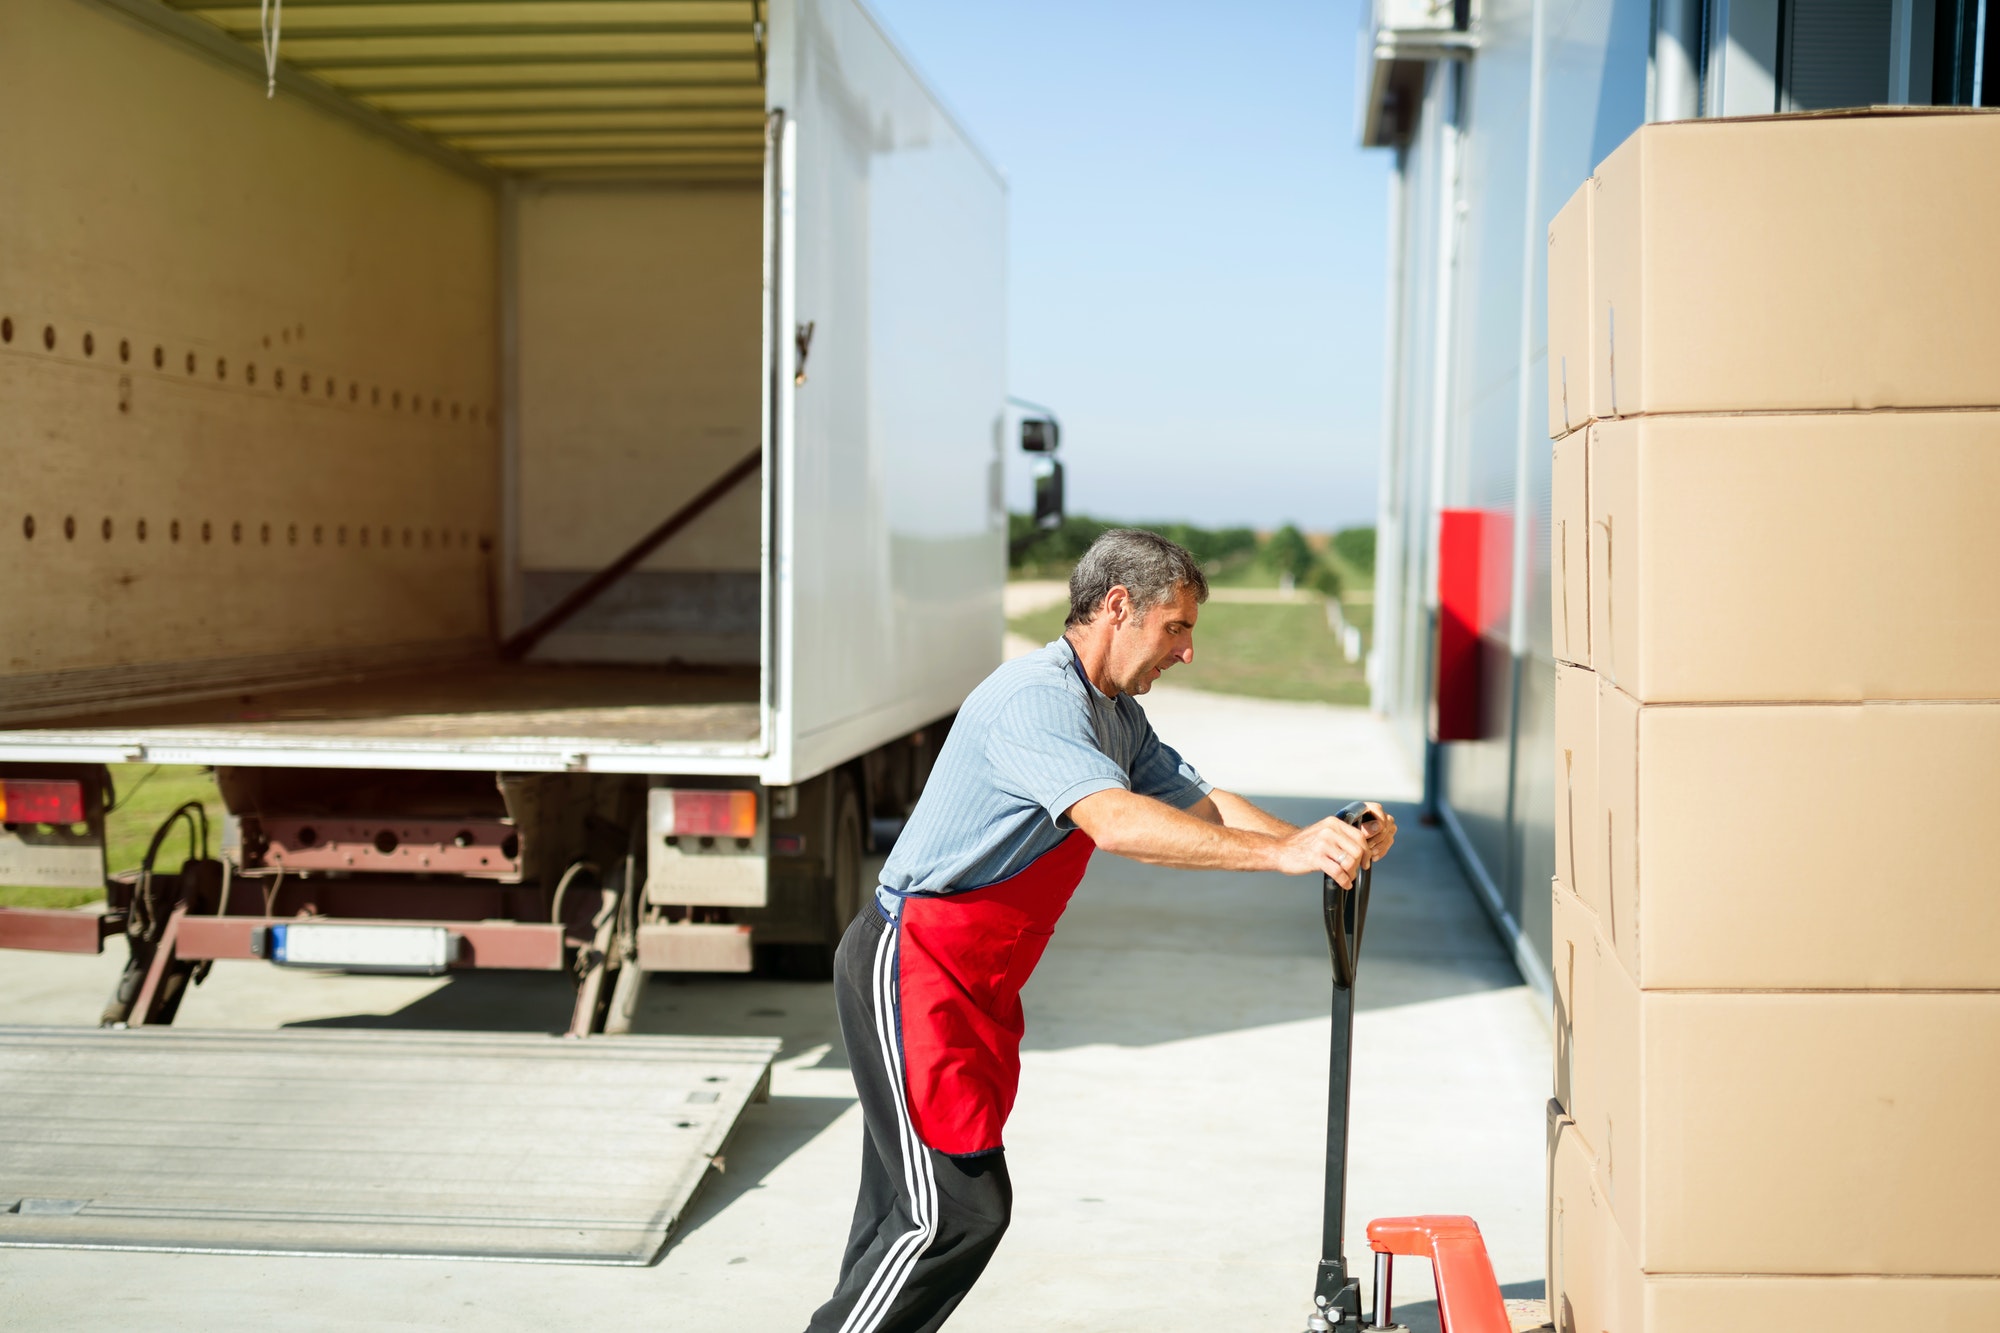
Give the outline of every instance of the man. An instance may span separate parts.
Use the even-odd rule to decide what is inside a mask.
[[[1015,1098],[1023,1022],[1019,995],[1095,849],[1167,867],[1332,875],[1343,884],[1391,848],[1396,823],[1381,811],[1365,832],[1331,818],[1301,830],[1210,784],[1154,735],[1137,700],[1174,664],[1193,661],[1193,632],[1207,581],[1189,552],[1151,533],[1113,529],[1094,542],[1072,573],[1066,633],[1041,651],[1005,664],[972,692],[959,712],[921,799],[885,866],[880,888],[847,931],[836,956],[836,1006],[865,1120],[861,1191],[835,1294],[814,1316],[808,1333],[927,1333],[940,1327],[981,1273],[1009,1222],[1011,1191],[1001,1131]]]

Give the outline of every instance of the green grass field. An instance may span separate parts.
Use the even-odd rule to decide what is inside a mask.
[[[107,869],[113,872],[137,867],[156,828],[169,812],[188,800],[199,800],[209,815],[212,854],[219,847],[224,809],[211,771],[201,767],[133,764],[109,766],[119,801],[107,818]],[[102,898],[100,890],[0,886],[0,906],[55,908],[76,907]],[[163,846],[161,863],[176,870],[188,854],[186,832],[177,829]]]
[[[1213,588],[1275,588],[1279,586],[1279,575],[1274,567],[1253,555],[1240,555],[1221,562],[1206,573]],[[1321,559],[1337,573],[1344,594],[1370,591],[1373,586],[1373,570],[1356,567],[1331,550],[1321,553]],[[1069,568],[1064,568],[1039,576],[1068,578]],[[1355,619],[1349,606],[1349,620]]]
[[[1173,667],[1164,679],[1171,685],[1264,698],[1367,705],[1368,691],[1362,663],[1347,664],[1320,603],[1228,603],[1212,601],[1202,608],[1195,633],[1195,655],[1192,665]],[[1065,608],[1057,606],[1014,619],[1008,628],[1035,643],[1049,642],[1061,632]],[[1348,618],[1368,632],[1370,606],[1348,606]]]

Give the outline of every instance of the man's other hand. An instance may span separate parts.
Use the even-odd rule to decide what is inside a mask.
[[[1332,817],[1300,830],[1256,808],[1241,798],[1219,790],[1187,812],[1121,788],[1110,788],[1082,797],[1065,812],[1070,822],[1089,836],[1102,851],[1147,863],[1189,869],[1273,871],[1294,875],[1327,874],[1351,888],[1356,870],[1382,858],[1394,842],[1396,823],[1377,803],[1367,807],[1374,817],[1358,829]]]
[[[1393,846],[1397,827],[1394,817],[1388,814],[1379,803],[1369,802],[1366,807],[1375,817],[1361,824],[1361,831],[1367,836],[1369,865],[1381,860]]]
[[[1373,817],[1357,827],[1336,818],[1328,818],[1280,840],[1279,863],[1285,874],[1326,873],[1344,887],[1351,887],[1357,870],[1377,863],[1393,847],[1397,821],[1377,803],[1369,802],[1366,807]]]

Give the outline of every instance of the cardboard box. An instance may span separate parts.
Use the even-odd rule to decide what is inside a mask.
[[[2000,568],[2000,528],[1992,501],[2000,492],[2000,411],[1644,419],[1596,424],[1588,432],[1593,668],[1642,701],[2000,699],[2000,599],[1982,588],[1979,572]]]
[[[1637,1275],[1620,1286],[1619,1313],[1636,1308],[1636,1319],[1607,1333],[1642,1330],[1646,1333],[1779,1333],[1784,1330],[1893,1329],[1927,1333],[2000,1329],[2000,1281],[1983,1278],[1889,1277],[1859,1275],[1824,1277],[1748,1277],[1729,1275]]]
[[[1992,223],[2000,208],[2000,116],[1938,108],[1666,123],[1643,127],[1604,160],[1595,173],[1591,223],[1592,294],[1595,304],[1593,403],[1595,416],[1750,410],[1836,410],[2000,404],[2000,361],[1991,312],[2000,308],[2000,266],[1992,262]]]
[[[1667,1273],[1644,1270],[1610,1208],[1598,1160],[1571,1120],[1550,1108],[1547,1264],[1550,1316],[1557,1333],[1778,1333],[1795,1329],[1892,1328],[1919,1330],[1981,1330],[2000,1328],[2000,1282],[1988,1277],[1893,1276],[1876,1274],[1764,1275],[1737,1272]]]
[[[1548,428],[1552,440],[1584,427],[1594,417],[1591,372],[1593,357],[1590,242],[1593,182],[1586,180],[1551,222],[1548,233],[1547,269],[1548,297],[1547,324]]]
[[[1596,1239],[1601,1286],[1597,1301],[1604,1333],[1788,1333],[1792,1330],[1853,1329],[1903,1329],[1933,1333],[2000,1328],[2000,1282],[1990,1277],[1940,1277],[1933,1275],[1747,1275],[1733,1272],[1692,1274],[1646,1272],[1613,1222]]]
[[[1993,1199],[2000,1194],[2000,1136],[1993,1133],[1993,1105],[2000,1092],[2000,993],[1642,992],[1622,968],[1608,962],[1598,971],[1593,1040],[1576,1048],[1576,1083],[1602,1090],[1601,1111],[1579,1120],[1581,1134],[1593,1148],[1610,1209],[1638,1264],[1648,1273],[2000,1275],[2000,1227],[1993,1223]]]
[[[1588,1060],[1579,1065],[1575,1053],[1579,1047],[1590,1047],[1600,1040],[1596,1027],[1598,1010],[1596,969],[1601,965],[1595,915],[1559,879],[1552,881],[1552,961],[1555,1070],[1553,1096],[1556,1107],[1575,1120],[1589,1115],[1596,1123],[1602,1121],[1602,1095],[1597,1089],[1577,1085],[1578,1069],[1588,1075],[1596,1066]]]
[[[1611,1307],[1613,1296],[1610,1241],[1613,1235],[1609,1210],[1598,1181],[1594,1156],[1578,1134],[1576,1124],[1551,1103],[1548,1124],[1547,1292],[1551,1319],[1558,1333],[1607,1333],[1616,1326]]]
[[[1588,453],[1591,432],[1585,430],[1568,435],[1552,445],[1550,542],[1552,651],[1556,660],[1586,667],[1591,665],[1590,514],[1588,495]]]
[[[1554,740],[1555,807],[1554,811],[1555,875],[1599,915],[1608,909],[1608,865],[1603,836],[1605,817],[1598,776],[1600,744],[1598,734],[1600,684],[1595,674],[1584,668],[1558,663],[1556,669]]]
[[[2000,702],[1785,706],[1641,705],[1599,677],[1597,786],[1608,868],[1601,902],[1586,896],[1621,964],[1648,989],[2000,989],[2000,898],[1993,868],[2000,863],[2000,821],[1993,817],[1994,780],[2000,776]]]

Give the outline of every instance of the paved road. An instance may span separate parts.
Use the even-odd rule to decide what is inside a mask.
[[[1022,1094],[1008,1137],[1018,1199],[1015,1224],[986,1278],[950,1326],[956,1332],[1299,1329],[1316,1256],[1327,1051],[1327,957],[1312,884],[1267,876],[1167,873],[1099,856],[1026,997],[1030,1029]],[[294,1259],[0,1250],[0,1324],[32,1329],[463,1329],[489,1333],[576,1325],[737,1333],[798,1327],[831,1283],[851,1203],[860,1131],[826,986],[740,978],[656,981],[644,1001],[645,1031],[774,1034],[786,1041],[770,1104],[751,1108],[727,1162],[660,1263],[643,1271],[465,1262]],[[1509,1294],[1539,1294],[1542,1263],[1542,1111],[1550,1074],[1549,1029],[1438,839],[1403,809],[1404,842],[1380,875],[1357,1024],[1351,1232],[1373,1215],[1430,1211],[1470,1212],[1480,1220]],[[1414,779],[1366,713],[1181,692],[1152,702],[1160,730],[1212,773],[1299,821],[1330,812],[1347,795],[1410,797]],[[300,1023],[437,1028],[560,1028],[570,999],[558,977],[474,974],[443,982],[283,973],[255,964],[223,965],[182,1009],[185,1024],[247,1027]],[[0,955],[0,1022],[89,1022],[119,960]],[[1404,1300],[1426,1292],[1418,1264],[1397,1279]]]

